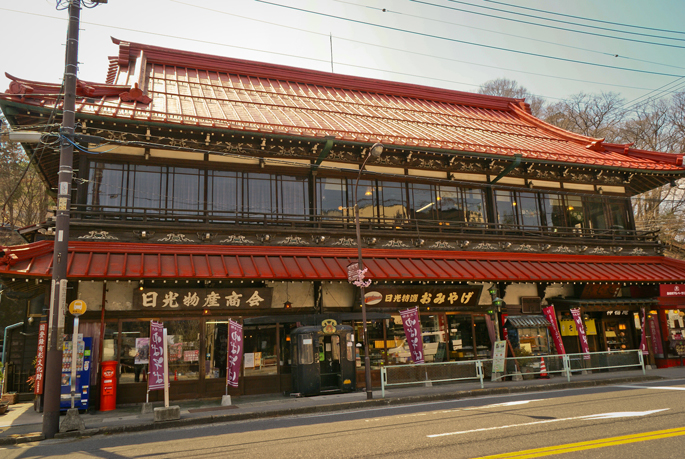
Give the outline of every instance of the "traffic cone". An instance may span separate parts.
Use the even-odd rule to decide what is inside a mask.
[[[544,357],[541,357],[540,371],[540,375],[539,378],[542,379],[550,379],[548,374],[547,372],[546,365],[544,359]]]

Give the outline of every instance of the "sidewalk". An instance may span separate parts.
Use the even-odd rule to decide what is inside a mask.
[[[484,390],[478,382],[436,384],[431,387],[420,386],[386,389],[385,398],[381,398],[380,388],[374,390],[374,400],[366,400],[366,391],[350,393],[298,398],[275,394],[233,397],[231,406],[222,407],[219,400],[171,401],[171,405],[179,405],[181,410],[181,420],[155,423],[152,414],[141,414],[141,406],[122,407],[112,411],[81,414],[86,430],[58,433],[54,438],[70,438],[103,434],[131,432],[261,418],[368,408],[376,406],[405,404],[491,395],[543,391],[672,379],[685,379],[685,367],[648,370],[645,376],[641,370],[597,373],[573,376],[570,382],[558,375],[549,379],[497,382],[486,381]],[[42,440],[42,414],[34,411],[32,402],[10,405],[8,412],[0,417],[0,445],[9,445]]]

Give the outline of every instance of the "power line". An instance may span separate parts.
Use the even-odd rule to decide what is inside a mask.
[[[626,68],[571,59],[517,50],[509,48],[500,47],[450,38],[388,26],[348,18],[280,4],[264,0],[254,0],[257,2],[283,8],[340,20],[369,26],[429,38],[474,46],[517,54],[554,60],[564,62],[573,63],[603,68],[646,74],[674,77],[681,77],[682,75]]]
[[[678,66],[640,59],[616,54],[611,52],[599,51],[592,49],[575,46],[567,44],[538,39],[514,34],[507,33],[496,30],[487,29],[448,21],[439,20],[417,15],[410,14],[384,8],[373,7],[343,0],[332,0],[340,3],[380,11],[384,13],[394,14],[424,20],[451,25],[477,30],[504,36],[517,38],[530,41],[578,50],[610,57],[646,63],[668,67],[681,69],[685,69],[685,67]]]
[[[682,88],[682,86],[685,82],[681,83],[677,83],[685,78],[685,77],[681,77],[647,93],[630,101],[623,104],[627,110],[632,110],[636,106],[647,101],[652,100],[661,96],[664,92],[672,90],[676,88]],[[672,85],[676,85],[668,90],[664,91],[661,90],[665,88]],[[651,97],[646,97],[655,92],[659,92]],[[645,98],[647,99],[640,102],[636,102]]]
[[[584,20],[592,22],[602,23],[619,26],[664,32],[678,34],[685,34],[685,32],[681,31],[664,29],[654,28],[614,22],[595,19],[554,12],[550,11],[517,5],[491,0],[482,0],[491,3],[498,4],[514,8],[540,12],[547,14]]]
[[[457,0],[446,0],[452,3],[456,3],[473,7],[502,12],[509,14],[565,24],[573,25],[583,27],[591,27],[595,29],[654,38],[678,41],[685,41],[685,39],[633,32],[625,31],[583,24],[540,17],[540,16],[514,12],[496,8],[473,4]],[[606,35],[570,29],[531,22],[516,20],[515,19],[481,13],[438,5],[432,4],[417,0],[408,0],[417,3],[424,3],[443,8],[454,9],[463,12],[491,17],[499,19],[532,25],[577,33],[616,39],[650,44],[660,46],[675,46],[671,45],[637,40],[621,37],[614,37]]]
[[[630,89],[648,89],[639,87],[577,79],[549,75],[475,63],[461,60],[411,51],[404,49],[390,47],[342,37],[336,37],[337,39],[406,53],[477,66],[502,70],[562,80],[601,85],[611,84],[612,86]],[[220,46],[294,58],[329,63],[329,59],[320,59],[309,57],[245,47],[210,41],[146,31],[85,21],[81,23],[101,27],[183,40],[205,44],[210,44]],[[176,3],[244,19],[307,33],[328,37],[328,34],[321,33],[309,30],[252,18],[175,0],[170,1]],[[475,87],[479,87],[479,85],[401,72],[396,72],[385,69],[381,70],[342,62],[337,63],[348,67],[368,69],[382,71],[386,73],[396,74]],[[39,14],[13,10],[1,7],[0,10],[60,20],[65,19]],[[629,59],[676,68],[685,68],[624,57],[624,59]],[[547,99],[562,100],[552,96],[538,95]]]

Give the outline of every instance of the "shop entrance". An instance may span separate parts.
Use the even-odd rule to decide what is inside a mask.
[[[352,326],[335,325],[328,327],[315,326],[301,327],[291,331],[292,361],[292,374],[293,392],[302,395],[316,395],[327,392],[352,391],[356,390],[355,350]]]
[[[606,349],[611,351],[618,350],[635,349],[632,338],[632,332],[630,326],[630,321],[628,317],[624,319],[614,320],[609,320],[605,319],[603,322],[604,336],[605,337]]]

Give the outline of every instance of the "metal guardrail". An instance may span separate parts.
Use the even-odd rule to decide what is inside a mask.
[[[524,378],[530,378],[544,374],[562,374],[570,382],[572,373],[584,372],[592,370],[608,370],[635,367],[640,367],[645,375],[644,359],[641,350],[628,350],[624,351],[600,352],[522,357],[510,357],[505,359],[505,373],[500,376],[494,376],[493,380],[503,379],[504,377],[519,374]],[[385,397],[385,388],[391,386],[417,385],[467,380],[479,380],[482,389],[484,385],[484,374],[492,371],[493,359],[481,360],[450,362],[436,362],[432,363],[386,366],[381,369],[381,396]],[[544,369],[542,363],[544,358]]]
[[[491,362],[491,360],[487,361],[475,360],[473,361],[449,362],[440,362],[420,364],[398,365],[383,367],[381,370],[381,389],[382,397],[384,397],[386,386],[396,386],[418,384],[431,384],[434,382],[445,382],[478,379],[482,389],[484,386],[483,380],[484,376],[484,362]],[[389,382],[388,371],[394,382]]]

